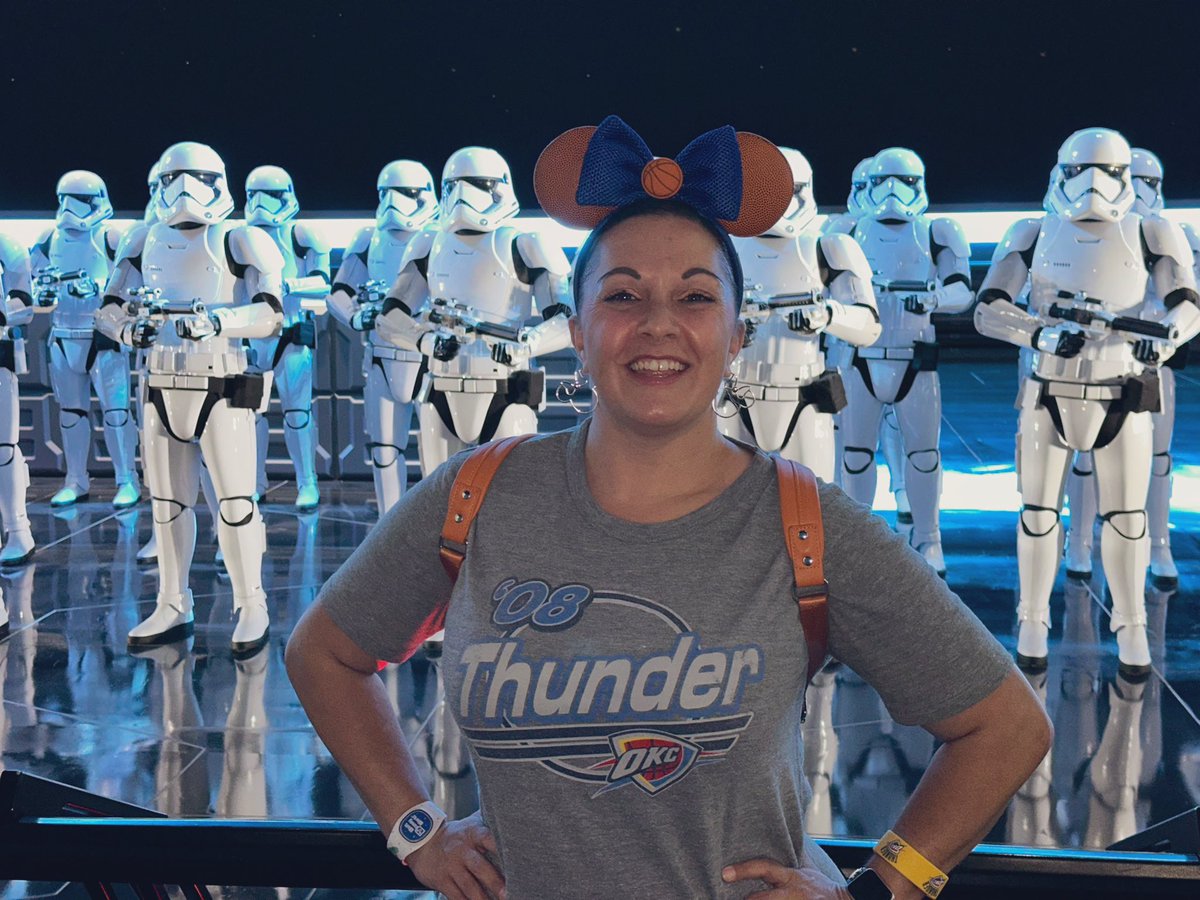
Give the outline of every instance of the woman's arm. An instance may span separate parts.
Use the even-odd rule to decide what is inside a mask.
[[[334,622],[317,601],[296,626],[287,645],[286,660],[288,675],[314,727],[386,835],[405,812],[429,798],[377,672],[376,660],[361,649]],[[448,897],[474,900],[503,895],[503,878],[482,853],[498,851],[489,832],[476,817],[444,826],[431,841],[410,855],[407,861],[422,882],[445,893]]]
[[[1014,668],[994,691],[968,709],[926,727],[943,743],[892,829],[928,860],[948,874],[988,832],[1012,798],[1050,749],[1053,726],[1024,678]],[[773,860],[762,858],[731,864],[722,872],[725,882],[763,880],[772,890],[751,895],[812,900],[845,900],[849,895],[844,885],[832,881],[814,868],[791,869]],[[876,853],[867,864],[877,871],[897,900],[918,900],[926,895]]]
[[[982,840],[1018,790],[1050,750],[1053,732],[1051,722],[1025,679],[1014,669],[990,695],[959,713],[925,727],[942,743],[892,830],[947,874]],[[898,900],[925,896],[884,859],[873,853],[869,866],[877,870]]]

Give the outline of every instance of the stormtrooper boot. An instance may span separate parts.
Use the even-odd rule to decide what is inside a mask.
[[[182,641],[192,636],[194,632],[194,617],[192,591],[188,589],[182,593],[172,596],[165,596],[160,593],[156,600],[156,606],[153,613],[128,633],[128,644],[129,648],[152,646]]]

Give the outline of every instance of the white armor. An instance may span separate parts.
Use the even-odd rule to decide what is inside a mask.
[[[259,166],[247,176],[246,222],[269,234],[284,259],[283,329],[279,336],[251,342],[254,365],[260,371],[274,371],[274,384],[281,401],[286,446],[296,472],[297,494],[296,509],[309,511],[317,506],[319,499],[315,470],[316,430],[312,414],[312,381],[317,328],[314,313],[301,305],[306,296],[324,297],[329,289],[329,246],[309,225],[293,222],[299,207],[291,177],[285,170],[275,166]],[[269,437],[266,415],[258,417],[258,496],[265,495],[267,484],[265,469]],[[315,294],[301,289],[303,284],[314,284]]]
[[[119,231],[105,222],[114,214],[103,179],[89,171],[70,171],[57,184],[59,207],[55,226],[41,236],[30,254],[36,284],[36,306],[53,311],[49,340],[49,369],[58,410],[66,470],[65,486],[51,498],[51,506],[66,507],[87,498],[90,486],[88,466],[91,445],[90,396],[93,387],[100,401],[107,448],[111,456],[117,488],[112,505],[119,509],[135,505],[141,497],[135,465],[137,430],[131,414],[129,350],[94,330],[94,317],[100,303],[100,291],[108,279],[120,239]]]
[[[1116,632],[1121,669],[1133,677],[1150,671],[1143,586],[1149,551],[1145,506],[1152,456],[1151,412],[1159,407],[1159,388],[1153,360],[1165,358],[1200,327],[1191,255],[1182,231],[1160,218],[1143,218],[1131,212],[1135,197],[1129,174],[1131,148],[1117,132],[1093,128],[1074,133],[1059,150],[1059,178],[1049,195],[1052,214],[1015,223],[1003,240],[981,291],[974,319],[981,333],[1036,350],[1032,375],[1025,383],[1021,400],[1018,474],[1023,503],[1017,537],[1020,584],[1018,661],[1029,669],[1044,667],[1048,651],[1049,599],[1059,560],[1063,480],[1074,451],[1093,451],[1102,527],[1101,557],[1113,602],[1111,629]],[[1168,310],[1159,323],[1139,323],[1133,317],[1145,298],[1148,277]],[[1028,312],[1013,303],[1028,277],[1031,283]],[[1158,327],[1162,338],[1147,334]]]
[[[905,481],[913,522],[910,542],[941,575],[945,570],[939,523],[941,472],[939,445],[941,406],[936,337],[930,316],[933,311],[954,312],[965,310],[973,300],[969,277],[969,243],[955,221],[925,216],[928,203],[924,182],[925,167],[914,151],[892,147],[873,157],[866,196],[870,209],[859,221],[854,233],[873,271],[882,335],[871,347],[856,349],[847,377],[847,411],[842,415],[843,447],[843,486],[852,497],[869,505],[874,499],[876,478],[875,455],[884,406],[893,405],[905,452]]]
[[[0,233],[0,366],[0,522],[3,528],[4,545],[0,553],[0,566],[17,566],[29,560],[35,548],[26,511],[26,493],[29,482],[28,467],[19,445],[19,392],[17,376],[27,372],[24,342],[20,332],[33,318],[29,254],[17,241]]]
[[[234,206],[221,158],[208,146],[187,141],[169,148],[162,157],[157,224],[133,230],[123,243],[97,321],[98,328],[126,345],[148,347],[146,400],[143,411],[146,476],[152,495],[160,579],[155,611],[128,634],[131,647],[179,640],[193,631],[192,596],[187,584],[195,542],[195,505],[202,457],[216,489],[219,515],[218,540],[233,587],[233,605],[238,618],[231,640],[235,654],[251,654],[266,642],[269,619],[260,575],[266,535],[255,497],[255,417],[269,397],[270,373],[249,374],[245,339],[266,338],[280,330],[283,259],[273,241],[259,229],[224,222]]]
[[[820,343],[822,333],[834,335],[853,345],[868,345],[878,337],[880,328],[870,283],[871,271],[859,245],[846,234],[819,235],[811,229],[817,208],[812,193],[812,169],[802,154],[790,148],[781,148],[793,171],[794,197],[783,217],[765,235],[735,240],[745,277],[745,301],[741,312],[747,328],[747,343],[732,366],[741,394],[750,403],[738,412],[726,397],[720,425],[724,434],[753,441],[766,452],[780,452],[812,469],[823,481],[832,482],[835,476],[834,416],[846,402],[841,375],[828,367]]]
[[[395,160],[383,168],[377,182],[380,200],[375,226],[362,229],[348,248],[336,276],[328,303],[331,313],[345,325],[364,334],[364,414],[368,453],[380,516],[401,498],[407,486],[407,468],[405,456],[416,398],[424,368],[424,357],[414,349],[401,349],[380,338],[374,329],[385,293],[400,272],[407,248],[438,213],[437,197],[430,172],[423,164],[409,160]]]
[[[450,156],[443,173],[440,221],[408,246],[403,266],[385,301],[377,333],[400,348],[419,351],[428,358],[429,375],[422,387],[422,404],[419,411],[421,468],[426,475],[461,448],[496,438],[537,431],[537,412],[544,402],[544,371],[531,366],[531,359],[569,346],[568,263],[560,248],[535,234],[523,233],[506,224],[519,211],[507,162],[494,150],[469,146]],[[525,327],[535,302],[544,322]]]

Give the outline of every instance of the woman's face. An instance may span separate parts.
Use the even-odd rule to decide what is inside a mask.
[[[677,216],[640,216],[618,224],[604,235],[585,272],[579,315],[570,320],[574,347],[598,392],[597,414],[640,431],[669,432],[695,426],[702,417],[713,417],[711,405],[724,376],[742,344],[743,327],[738,317],[720,244],[701,225]]]

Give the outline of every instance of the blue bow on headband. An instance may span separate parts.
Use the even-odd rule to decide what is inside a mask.
[[[611,115],[603,120],[592,136],[582,163],[576,202],[585,206],[619,207],[649,197],[642,185],[642,173],[648,163],[655,158],[641,137],[619,117]],[[683,176],[682,184],[675,197],[713,219],[732,221],[738,219],[741,211],[743,187],[741,152],[735,130],[729,125],[702,134],[687,145],[675,159]]]

